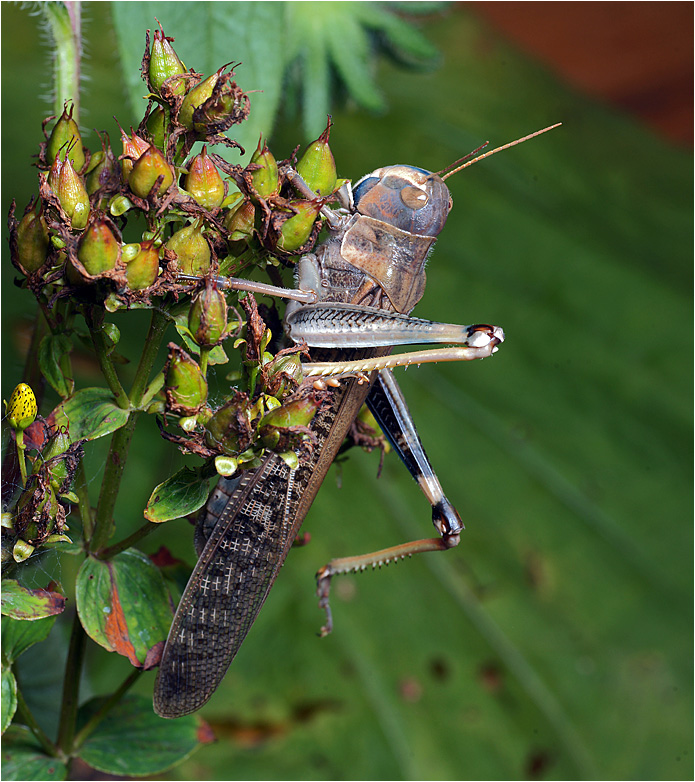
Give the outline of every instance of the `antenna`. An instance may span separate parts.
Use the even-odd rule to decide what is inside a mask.
[[[496,153],[521,143],[555,128],[559,127],[562,123],[555,124],[503,145],[487,152],[466,162],[440,177],[444,180],[467,167]],[[486,143],[468,155],[450,165],[455,165],[462,160],[466,160],[488,144]]]

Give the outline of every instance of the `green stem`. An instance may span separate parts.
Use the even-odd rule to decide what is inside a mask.
[[[203,377],[206,377],[207,373],[208,363],[208,357],[210,352],[210,348],[205,347],[201,347],[200,352],[200,367]]]
[[[17,710],[19,715],[24,723],[30,730],[36,739],[41,745],[46,753],[53,757],[59,756],[60,754],[56,746],[45,734],[35,719],[25,700],[20,688],[18,685],[17,690]]]
[[[130,406],[130,401],[120,382],[109,353],[111,346],[104,331],[103,318],[103,310],[89,307],[85,312],[85,318],[102,372],[120,408],[127,410]]]
[[[99,558],[103,560],[107,560],[127,549],[159,527],[159,524],[152,522],[146,522],[137,530],[118,543],[112,545],[104,549],[99,552]]]
[[[81,3],[76,0],[64,0],[64,2],[48,2],[40,4],[43,13],[55,42],[56,50],[54,69],[55,97],[54,114],[61,115],[65,101],[72,101],[74,106],[73,115],[74,120],[79,123],[79,93],[81,46]]]
[[[82,522],[84,540],[87,541],[92,537],[94,520],[89,495],[86,473],[84,464],[84,460],[80,460],[76,474],[73,488],[79,500],[78,508]]]
[[[86,636],[82,628],[78,614],[75,611],[66,664],[57,743],[59,748],[67,757],[71,757],[79,702],[79,687],[84,657]]]
[[[25,455],[25,446],[23,438],[24,432],[23,430],[17,430],[15,435],[18,461],[19,465],[22,487],[25,487],[27,482],[27,475]]]
[[[111,694],[77,734],[74,739],[73,746],[75,751],[79,750],[84,742],[113,707],[118,703],[121,698],[127,691],[137,680],[142,673],[142,669],[134,669],[114,693]]]
[[[127,458],[129,447],[139,415],[138,409],[141,405],[143,396],[151,370],[168,323],[167,317],[153,309],[150,327],[130,394],[130,403],[135,409],[131,410],[127,423],[113,435],[104,473],[96,514],[93,534],[89,544],[89,550],[94,553],[104,548],[107,544],[112,531],[114,508]]]
[[[165,377],[163,369],[157,374],[149,384],[143,394],[141,401],[141,407],[145,408],[150,403],[152,399],[164,385]]]

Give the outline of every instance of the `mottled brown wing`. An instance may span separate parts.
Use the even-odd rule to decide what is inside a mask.
[[[154,709],[162,717],[179,717],[196,710],[208,700],[225,674],[268,594],[330,465],[369,390],[369,383],[359,385],[351,379],[332,393],[329,404],[321,408],[312,422],[314,441],[311,454],[294,472],[276,454],[270,454],[258,469],[243,472],[236,480],[221,479],[207,506],[196,535],[196,542],[200,557],[178,607],[161,662],[154,693]]]
[[[283,563],[296,534],[293,513],[294,474],[281,458],[272,453],[257,470],[245,472],[239,481],[229,482],[222,479],[217,489],[217,506],[221,511],[217,522],[208,538],[179,605],[166,645],[154,690],[154,709],[162,717],[179,717],[198,709],[207,701],[218,685],[256,617]],[[222,501],[226,484],[232,490],[227,502]]]

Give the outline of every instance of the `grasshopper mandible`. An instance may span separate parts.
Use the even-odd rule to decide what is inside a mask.
[[[292,470],[276,453],[269,453],[258,467],[231,478],[220,479],[197,523],[195,542],[199,558],[177,610],[163,654],[154,691],[154,711],[167,718],[182,716],[200,708],[216,689],[259,612],[327,472],[360,408],[366,403],[432,506],[433,522],[439,537],[410,542],[368,555],[333,560],[317,572],[318,594],[327,618],[322,635],[332,630],[328,591],[332,576],[426,551],[445,550],[458,544],[463,525],[453,505],[448,501],[424,451],[405,402],[390,367],[438,360],[469,360],[491,356],[505,337],[501,328],[485,324],[469,326],[435,323],[409,316],[425,289],[425,261],[449,214],[453,202],[444,179],[479,160],[552,128],[548,128],[478,156],[443,175],[401,164],[377,169],[343,192],[341,212],[322,207],[329,231],[328,238],[297,263],[297,290],[288,290],[225,277],[218,280],[220,286],[286,297],[285,330],[292,340],[309,344],[314,361],[303,365],[305,376],[328,377],[333,386],[328,403],[320,408],[310,426],[316,438],[310,456]],[[393,345],[452,343],[459,346],[389,357]],[[303,196],[316,197],[296,173],[289,169],[288,179]]]

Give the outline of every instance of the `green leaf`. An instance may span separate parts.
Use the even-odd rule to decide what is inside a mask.
[[[4,733],[9,726],[16,711],[17,705],[17,685],[15,676],[10,667],[3,665],[1,673],[0,686],[1,703],[0,732]]]
[[[63,612],[65,605],[65,597],[58,592],[41,589],[29,589],[19,584],[15,579],[2,579],[1,613],[5,616],[23,620],[36,620]]]
[[[74,389],[74,381],[65,377],[61,368],[61,361],[64,356],[69,354],[72,349],[72,342],[65,334],[54,335],[48,334],[40,342],[38,355],[39,365],[42,373],[54,390],[63,398],[68,397]]]
[[[3,780],[10,782],[24,782],[30,780],[64,780],[67,776],[67,766],[54,757],[47,756],[27,727],[15,725],[9,727],[3,736],[1,755]]]
[[[126,424],[129,416],[129,412],[119,407],[113,402],[114,396],[107,388],[88,388],[79,391],[59,405],[56,409],[56,421],[60,422],[64,417],[68,419],[70,439],[74,442],[82,439],[93,440],[109,435]]]
[[[136,695],[128,695],[117,704],[97,726],[84,743],[79,752],[80,758],[89,765],[105,773],[123,776],[145,776],[160,773],[186,759],[203,744],[212,740],[209,728],[198,718],[191,715],[174,720],[164,720],[153,713],[151,699]],[[79,724],[85,724],[103,703],[104,699],[93,699],[81,708],[78,717]]]
[[[110,651],[114,651],[128,658],[133,665],[147,670],[157,664],[171,623],[172,611],[161,573],[143,553],[134,549],[129,549],[106,561],[90,557],[82,565],[77,576],[76,593],[77,610],[83,627],[92,640]]]
[[[31,646],[46,639],[52,628],[56,619],[55,615],[32,621],[14,619],[6,615],[2,619],[2,646],[5,657],[12,662]]]
[[[209,483],[207,479],[203,479],[199,471],[194,469],[184,467],[154,489],[148,501],[144,515],[149,521],[157,523],[179,518],[194,512],[203,506],[207,500],[209,492]]]

